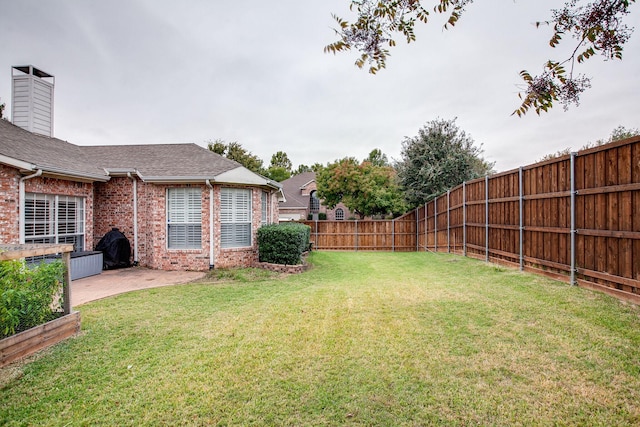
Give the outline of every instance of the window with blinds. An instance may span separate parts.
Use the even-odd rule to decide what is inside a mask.
[[[74,251],[83,251],[85,247],[85,202],[83,197],[66,196],[32,193],[26,193],[25,198],[23,218],[25,243],[69,243],[74,245]]]
[[[251,246],[252,214],[252,206],[251,199],[252,191],[248,189],[221,188],[221,248],[245,247]]]
[[[261,197],[261,203],[262,207],[261,216],[261,225],[263,226],[268,224],[269,222],[269,210],[268,195],[270,195],[266,192],[262,192]]]
[[[202,203],[201,201],[202,193],[200,188],[171,188],[167,190],[167,247],[170,249],[200,249],[202,241],[201,235]]]

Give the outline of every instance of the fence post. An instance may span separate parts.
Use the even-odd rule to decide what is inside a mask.
[[[70,314],[72,310],[71,293],[70,261],[71,252],[62,252],[62,260],[64,265],[63,280],[63,311],[65,315]]]
[[[450,245],[450,190],[448,190],[447,193],[447,250],[449,254],[451,252]]]
[[[416,229],[415,235],[416,243],[416,252],[419,252],[419,207],[416,207],[416,211],[415,209],[416,215],[415,221]]]
[[[426,252],[428,251],[428,202],[425,202],[424,207],[424,216],[425,214],[424,223],[425,230],[424,235],[425,243],[424,247]]]
[[[576,285],[576,279],[575,275],[576,271],[576,196],[575,173],[575,163],[576,153],[572,151],[570,159],[570,188],[571,186],[570,194],[571,194],[570,198],[571,208],[570,206],[571,223],[570,242],[571,272],[570,281],[571,285]]]
[[[488,187],[489,179],[488,175],[485,175],[485,261],[489,263],[489,192]]]
[[[357,253],[358,249],[358,237],[359,239],[358,232],[358,221],[356,218],[355,223],[355,250]]]
[[[315,219],[315,241],[316,249],[319,249],[318,232],[318,219]]]
[[[437,208],[437,203],[438,197],[436,197],[433,202],[434,204],[434,252],[437,252],[437,243],[438,234],[437,236],[438,231],[437,222],[437,217],[438,213]]]
[[[467,230],[466,221],[467,223],[466,216],[466,182],[467,181],[463,182],[463,256],[467,257],[466,235]]]
[[[392,252],[395,252],[395,224],[396,220],[394,218],[392,221]]]
[[[524,214],[523,210],[524,206],[523,191],[523,168],[519,166],[519,261],[520,271],[524,270],[524,256],[523,252],[524,248],[523,244],[524,228]]]

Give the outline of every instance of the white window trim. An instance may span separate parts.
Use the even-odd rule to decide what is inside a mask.
[[[25,193],[25,207],[23,212],[21,212],[21,219],[25,233],[25,243],[66,243],[69,237],[74,237],[74,251],[83,251],[86,247],[86,198],[81,196],[56,195],[41,193]],[[41,224],[43,228],[48,228],[48,234],[26,234],[29,229],[27,217],[27,203],[32,200],[48,202],[46,215],[46,219],[39,222],[34,219],[29,224],[36,224],[32,229],[37,230],[37,223]],[[60,204],[70,201],[75,202],[74,215],[75,219],[71,222],[67,221],[61,221],[60,210]],[[60,227],[64,224],[73,224],[73,232],[61,232]]]
[[[166,249],[173,251],[195,250],[202,249],[202,189],[198,187],[176,187],[176,188],[166,188],[166,225],[165,229],[166,237]],[[172,245],[171,240],[171,234],[170,230],[171,226],[184,226],[183,244]],[[183,193],[183,206],[172,206],[172,193]],[[190,241],[189,227],[199,230],[197,239]],[[197,202],[191,206],[189,193],[197,196]]]
[[[221,198],[220,217],[221,227],[220,231],[221,235],[221,249],[227,249],[253,247],[253,189],[224,187],[221,190]],[[238,239],[238,229],[246,228],[248,225],[248,236],[243,233],[242,239]],[[231,236],[226,235],[227,231],[231,233]],[[230,196],[230,200],[224,200]],[[231,228],[230,232],[227,228]]]
[[[271,223],[270,218],[270,194],[264,190],[261,194],[261,209],[262,207],[261,214],[261,225],[267,225]]]

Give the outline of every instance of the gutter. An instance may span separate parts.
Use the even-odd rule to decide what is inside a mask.
[[[127,172],[127,177],[132,180],[133,190],[133,216],[134,250],[134,266],[137,266],[139,264],[138,253],[138,225],[137,202],[137,179],[132,176],[131,172]]]
[[[214,189],[209,178],[204,181],[209,189],[209,268],[210,270],[214,269],[215,264],[214,243]]]
[[[24,245],[25,241],[25,221],[24,217],[25,207],[25,186],[24,182],[27,180],[38,177],[42,175],[42,169],[38,169],[35,173],[27,176],[21,177],[19,181],[19,216],[20,214],[19,223],[19,243]]]

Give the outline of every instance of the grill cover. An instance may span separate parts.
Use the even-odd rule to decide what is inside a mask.
[[[118,228],[113,228],[112,230],[104,235],[96,247],[96,251],[99,251],[103,252],[103,268],[104,270],[130,267],[131,248],[129,240],[126,237]]]

